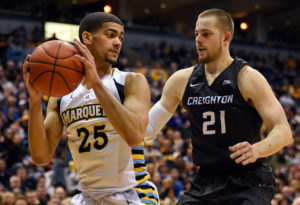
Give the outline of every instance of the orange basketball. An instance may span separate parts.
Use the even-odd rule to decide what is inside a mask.
[[[43,43],[36,48],[28,60],[29,63],[30,79],[29,79],[34,88],[43,94],[48,96],[59,97],[63,96],[73,91],[78,85],[81,81],[84,75],[84,67],[80,60],[78,60],[74,55],[79,53],[76,48],[72,44],[58,40],[52,40]]]

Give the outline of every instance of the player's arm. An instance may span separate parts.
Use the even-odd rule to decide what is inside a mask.
[[[259,158],[267,157],[275,153],[285,146],[293,142],[293,140],[290,127],[287,120],[283,109],[281,105],[275,96],[270,86],[265,78],[256,70],[248,66],[246,66],[240,71],[239,76],[239,88],[244,98],[250,100],[257,111],[263,120],[264,124],[270,129],[268,136],[264,139],[252,145],[246,142],[239,143],[236,145],[230,148],[230,150],[235,152],[231,156],[231,158],[236,160],[237,163],[242,163],[244,165],[255,161]]]
[[[123,105],[109,92],[101,82],[98,83],[93,86],[94,91],[99,101],[112,125],[125,140],[129,146],[135,146],[142,142],[144,137],[146,128],[148,121],[148,114],[150,99],[150,92],[148,84],[146,79],[143,75],[134,73],[129,73],[126,78],[125,82],[124,95],[124,101]]]
[[[162,95],[160,100],[152,107],[149,113],[149,120],[146,132],[145,140],[148,141],[152,140],[156,137],[159,132],[172,116],[181,100],[186,86],[186,84],[192,71],[192,68],[186,68],[188,69],[183,69],[176,72],[168,79],[163,89]]]
[[[44,165],[50,162],[53,156],[61,136],[63,126],[60,118],[57,112],[57,99],[50,98],[48,104],[46,117],[43,124],[42,106],[40,101],[30,101],[29,108],[29,123],[28,127],[29,145],[30,152],[34,163],[38,165]]]
[[[128,74],[125,81],[124,95],[124,104],[122,105],[107,89],[102,82],[97,72],[94,58],[86,46],[75,39],[75,44],[82,56],[77,55],[76,57],[84,63],[85,67],[85,76],[88,86],[92,88],[107,117],[113,126],[131,148],[132,147],[137,145],[143,141],[148,121],[148,114],[150,99],[150,90],[146,78],[140,74]]]
[[[29,100],[29,123],[28,128],[29,148],[32,158],[33,162],[38,165],[44,165],[50,162],[54,153],[60,138],[62,131],[62,123],[58,114],[57,109],[57,99],[50,98],[48,105],[47,113],[46,118],[43,124],[44,119],[42,111],[41,94],[33,88],[29,81],[29,77],[27,57],[25,61],[23,69],[23,77],[30,97]]]

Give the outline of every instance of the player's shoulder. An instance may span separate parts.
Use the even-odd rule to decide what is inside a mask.
[[[126,76],[125,84],[134,84],[138,83],[138,84],[147,82],[147,80],[145,76],[143,74],[139,73],[132,72],[128,72]]]
[[[193,71],[194,67],[195,66],[192,66],[187,68],[181,69],[177,71],[173,74],[171,76],[168,81],[178,83],[182,83],[187,81],[190,77]]]
[[[255,81],[257,78],[258,77],[262,77],[262,75],[259,71],[252,67],[248,65],[244,65],[241,69],[238,75],[239,81],[240,82],[242,83],[243,82]]]

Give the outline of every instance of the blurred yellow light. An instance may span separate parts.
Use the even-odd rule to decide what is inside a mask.
[[[242,22],[240,25],[240,28],[243,30],[247,30],[248,28],[248,24],[246,22]]]
[[[162,9],[165,9],[166,8],[166,4],[165,3],[161,3],[161,5],[160,5]]]
[[[151,13],[150,12],[150,11],[147,7],[145,10],[144,8],[144,13],[147,14]]]
[[[109,5],[105,5],[104,8],[104,12],[107,13],[111,13],[112,9],[113,8]]]

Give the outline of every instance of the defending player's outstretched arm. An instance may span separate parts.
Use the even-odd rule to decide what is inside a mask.
[[[168,79],[163,89],[162,95],[160,100],[152,107],[149,113],[149,120],[146,132],[145,140],[148,141],[154,140],[159,132],[172,116],[181,100],[189,77],[190,77],[193,67],[183,69],[176,72]]]

